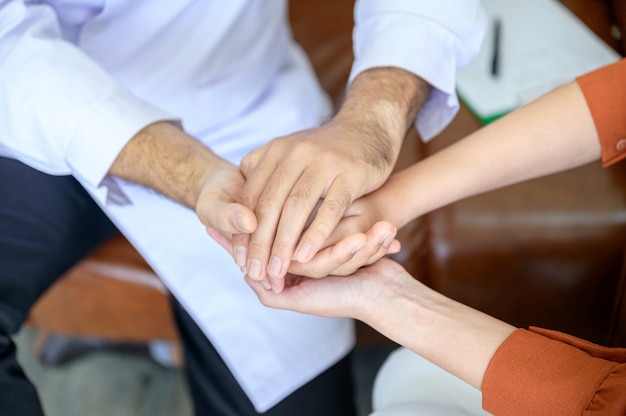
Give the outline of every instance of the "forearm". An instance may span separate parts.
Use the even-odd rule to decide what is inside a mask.
[[[445,297],[413,279],[409,274],[404,271],[403,279],[395,279],[387,273],[385,287],[374,301],[379,304],[365,306],[367,313],[363,320],[383,334],[479,389],[481,388],[484,374],[495,352],[504,341],[516,328],[476,310]]]
[[[600,145],[593,122],[581,91],[576,83],[571,83],[498,120],[432,156],[391,177],[387,184],[378,191],[377,200],[386,205],[394,223],[400,227],[413,218],[458,200],[508,185],[570,169],[600,159]]]
[[[372,159],[381,159],[376,162],[393,168],[407,131],[412,125],[421,106],[427,97],[430,87],[426,82],[414,74],[398,68],[374,68],[360,73],[351,84],[344,101],[335,117],[336,121],[344,121],[361,131],[370,135],[373,131],[376,136],[384,138],[380,143],[380,147],[369,149]]]
[[[203,185],[207,177],[217,169],[229,164],[203,144],[190,136],[173,124],[168,122],[157,122],[146,127],[133,137],[123,149],[111,167],[109,173],[116,176],[147,186],[190,208],[195,209]]]
[[[456,71],[471,61],[479,52],[486,26],[487,20],[479,0],[442,0],[434,2],[425,2],[410,0],[391,1],[387,0],[365,0],[356,2],[353,38],[354,54],[355,58],[350,75],[351,81],[358,74],[369,68],[386,67],[402,68],[420,77],[433,87],[426,103],[421,106],[420,114],[415,123],[421,139],[428,140],[437,135],[452,119],[458,108],[458,101],[455,92]]]

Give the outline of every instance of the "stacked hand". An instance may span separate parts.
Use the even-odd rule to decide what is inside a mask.
[[[338,144],[333,144],[331,153],[322,148],[318,152],[327,156],[318,158],[300,157],[309,163],[292,164],[293,170],[286,169],[285,174],[275,172],[283,170],[282,164],[274,169],[266,187],[260,189],[257,206],[264,206],[254,212],[255,204],[250,202],[240,204],[235,201],[250,201],[260,174],[266,176],[264,162],[276,165],[273,152],[292,151],[282,159],[288,163],[301,146],[311,146],[305,140],[312,140],[312,133],[330,131],[331,127],[325,126],[284,138],[280,138],[253,152],[242,161],[241,171],[230,165],[215,170],[205,181],[196,209],[198,215],[212,237],[234,256],[236,263],[241,266],[250,281],[259,282],[266,288],[279,292],[284,288],[286,274],[318,278],[330,275],[348,275],[364,265],[371,264],[385,255],[399,251],[400,246],[395,237],[397,230],[393,224],[381,220],[382,215],[366,197],[352,202],[355,197],[370,190],[366,178],[375,183],[380,181],[378,175],[368,175],[368,164],[353,156],[351,152],[343,152]],[[286,260],[280,274],[273,274],[271,259],[268,273],[271,284],[265,278],[266,272],[250,271],[250,263],[262,255],[266,257],[272,252],[272,259],[281,253]],[[290,262],[296,242],[301,246],[310,242],[312,249],[303,260]],[[304,202],[292,205],[301,188],[310,185],[320,190]],[[338,210],[331,207],[335,188],[341,188],[341,198],[349,197],[348,205]],[[273,191],[280,188],[285,182],[289,191],[275,191],[287,195],[284,207]],[[296,178],[271,186],[270,181],[292,177]],[[355,175],[357,168],[345,169],[340,166],[357,165],[362,175]],[[331,160],[329,169],[321,169],[321,161]],[[315,171],[310,177],[300,171]],[[279,248],[290,248],[283,255]],[[324,141],[320,139],[315,145],[321,147]],[[252,260],[246,262],[246,251]],[[320,200],[320,191],[325,198]]]
[[[258,227],[253,233],[233,235],[234,256],[236,263],[244,269],[251,280],[264,282],[265,286],[279,292],[283,286],[283,280],[292,260],[302,264],[310,261],[319,250],[339,242],[337,237],[327,240],[350,205],[355,199],[379,187],[385,180],[391,171],[395,157],[389,154],[391,150],[386,145],[387,137],[377,137],[375,133],[361,131],[360,127],[343,122],[332,122],[325,125],[274,140],[246,157],[242,162],[242,170],[247,178],[239,199],[241,203],[254,211],[258,221]],[[342,258],[363,248],[367,241],[365,234],[345,240],[332,252]],[[395,234],[393,227],[378,227],[372,235],[388,246]],[[369,228],[357,228],[350,231],[364,231]]]
[[[361,73],[354,79],[339,113],[328,124],[275,139],[246,156],[242,161],[240,177],[215,170],[207,181],[195,209],[212,236],[227,248],[250,281],[258,282],[266,289],[278,293],[283,290],[287,272],[312,277],[321,277],[330,274],[348,275],[360,267],[372,263],[388,253],[399,250],[399,243],[394,241],[397,229],[392,223],[381,221],[384,217],[366,200],[354,203],[360,198],[379,188],[391,174],[405,136],[430,88],[427,83],[413,74],[397,68],[375,68]]]

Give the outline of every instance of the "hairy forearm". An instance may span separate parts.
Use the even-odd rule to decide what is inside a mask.
[[[380,154],[385,159],[381,162],[393,166],[396,160],[402,144],[408,130],[414,121],[431,88],[428,83],[417,76],[402,69],[382,67],[370,69],[359,74],[351,84],[344,101],[335,117],[336,120],[356,120],[360,124],[355,127],[369,134],[373,131],[377,134],[386,138],[385,148],[372,149],[372,154]]]
[[[512,184],[570,169],[599,159],[601,150],[595,127],[581,91],[576,83],[571,83],[552,92],[532,103],[498,120],[432,156],[391,177],[376,197],[389,213],[392,222],[400,227],[413,218],[458,200]]]
[[[216,155],[211,150],[176,126],[168,122],[158,122],[146,127],[131,139],[116,159],[109,172],[110,174],[147,186],[194,210],[205,179],[216,169],[228,163]]]

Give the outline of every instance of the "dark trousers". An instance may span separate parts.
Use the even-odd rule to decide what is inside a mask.
[[[23,324],[33,303],[62,274],[118,231],[76,180],[68,176],[52,176],[36,171],[17,161],[0,157],[0,413],[15,416],[28,416],[43,415],[36,390],[26,377],[16,359],[16,352],[11,337]],[[197,415],[222,415],[226,416],[257,415],[249,401],[211,344],[178,302],[174,298],[172,302],[174,314],[185,349],[186,367],[190,389]],[[346,357],[264,414],[271,416],[342,415],[355,415],[350,358]]]

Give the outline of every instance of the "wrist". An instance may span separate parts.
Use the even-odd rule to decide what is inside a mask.
[[[399,342],[433,363],[477,388],[481,388],[485,372],[495,352],[504,341],[517,328],[449,298],[423,285],[417,285],[412,291],[406,290],[398,303],[407,306],[403,308],[405,317],[410,317],[408,324],[415,328],[412,333],[404,332],[399,335]],[[464,360],[458,360],[462,355]]]
[[[399,68],[387,67],[380,67],[367,70],[359,74],[352,82],[346,96],[335,118],[340,121],[358,122],[361,129],[374,132],[384,136],[389,143],[396,156],[408,130],[412,125],[421,106],[425,100],[430,89],[429,84],[414,74]]]
[[[404,184],[400,173],[392,174],[385,183],[379,188],[367,196],[373,211],[376,219],[386,221],[392,223],[399,230],[411,221],[416,217],[411,209],[414,198],[414,192],[408,192],[406,191],[412,189]]]
[[[197,202],[204,183],[210,174],[227,162],[217,156],[206,146],[187,134],[180,128],[172,123],[163,121],[146,126],[130,140],[116,159],[109,172],[112,175],[149,187],[186,206],[193,209]]]

